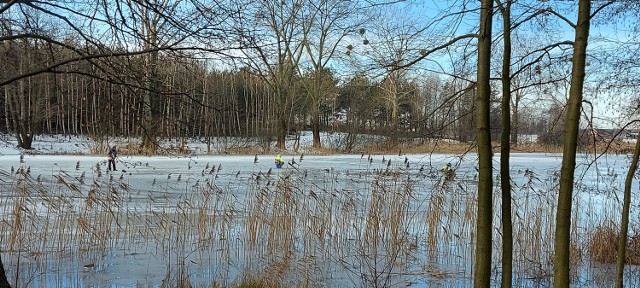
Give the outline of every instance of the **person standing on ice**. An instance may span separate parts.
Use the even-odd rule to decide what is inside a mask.
[[[449,181],[454,179],[455,177],[455,169],[453,168],[452,167],[451,163],[447,163],[446,165],[441,168],[443,169],[441,169],[444,174],[445,178],[445,180]]]
[[[117,171],[116,167],[115,160],[117,156],[117,151],[116,146],[114,146],[110,148],[107,153],[108,159],[108,171]]]
[[[279,153],[275,158],[275,165],[277,169],[283,168],[282,167],[284,164],[284,162],[281,155]]]

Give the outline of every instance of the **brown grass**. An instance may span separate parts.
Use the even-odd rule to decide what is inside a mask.
[[[358,151],[367,154],[393,154],[397,153],[402,154],[454,154],[473,153],[477,152],[475,146],[470,143],[461,143],[442,141],[427,142],[423,144],[405,143],[398,144],[393,147],[387,147],[376,144],[364,145],[366,146]],[[519,153],[562,153],[563,146],[556,146],[537,144],[533,144],[523,144],[515,146],[511,146],[511,151]],[[317,154],[322,155],[346,153],[338,149],[326,148],[319,149],[311,149],[308,154]],[[494,141],[493,148],[494,153],[500,153],[500,144]],[[616,153],[615,150],[611,150],[611,153]]]
[[[617,258],[619,228],[611,224],[608,225],[596,227],[592,236],[589,242],[588,249],[590,260],[597,263],[615,263]],[[640,237],[636,234],[628,237],[626,252],[625,263],[636,265],[640,264]]]
[[[230,155],[253,155],[257,154],[266,153],[265,152],[262,146],[258,145],[251,145],[253,146],[236,147],[232,147],[224,148],[222,152],[222,153]]]
[[[609,226],[600,226],[595,228],[593,235],[590,240],[588,247],[589,255],[591,261],[601,263],[615,263],[616,259],[617,243],[617,233],[613,230],[618,230],[614,228]]]
[[[635,231],[634,235],[630,237],[629,238],[627,243],[628,246],[626,252],[626,263],[633,265],[640,265],[640,235]]]
[[[604,141],[595,143],[594,145],[590,145],[586,146],[581,149],[582,152],[599,153],[604,153],[604,152],[612,154],[632,154],[635,148],[635,143],[631,143],[618,140],[614,140],[616,141],[612,141],[606,142]]]
[[[445,153],[444,154],[476,152],[476,146],[471,142],[459,142],[450,140],[434,139],[435,140],[415,141],[405,140],[394,143],[386,141],[372,141],[365,143],[360,143],[357,151],[348,151],[335,147],[324,147],[318,148],[306,147],[304,153],[312,155],[323,155],[360,153],[371,154],[393,154],[397,153],[414,154]],[[220,154],[229,155],[251,155],[269,153],[275,153],[271,148],[260,143],[253,143],[249,140],[238,140],[228,143],[211,143],[218,148]],[[149,150],[142,150],[138,141],[129,139],[117,148],[121,155],[190,155],[195,152],[179,146]],[[617,140],[608,142],[603,141],[579,147],[579,151],[585,153],[605,153],[617,154],[632,153],[635,144]],[[533,143],[511,145],[511,151],[519,153],[562,153],[562,146]],[[106,154],[107,144],[102,143],[90,148],[90,153],[100,155]],[[500,142],[493,142],[493,153],[500,153]],[[65,153],[59,151],[56,153]]]
[[[51,253],[74,253],[78,251],[95,256],[91,261],[99,265],[105,252],[120,248],[124,251],[134,243],[145,243],[163,261],[185,265],[184,269],[166,271],[170,285],[190,285],[189,262],[183,263],[190,253],[217,254],[211,264],[218,267],[237,265],[249,271],[261,271],[260,276],[248,277],[236,283],[221,282],[226,287],[309,287],[337,270],[356,279],[352,286],[383,287],[409,266],[421,261],[422,267],[435,267],[430,277],[467,277],[470,269],[441,273],[438,265],[445,264],[451,267],[467,267],[473,257],[476,215],[475,183],[470,179],[460,179],[463,175],[444,180],[442,175],[407,174],[402,163],[387,166],[387,170],[351,171],[346,181],[329,171],[310,181],[304,173],[254,171],[241,188],[219,185],[216,180],[219,173],[236,173],[211,169],[198,187],[192,187],[194,179],[187,185],[188,177],[162,177],[148,195],[141,195],[128,184],[131,179],[110,179],[99,174],[88,175],[85,185],[77,176],[81,170],[60,171],[41,181],[26,174],[15,174],[15,183],[4,194],[14,196],[1,198],[8,220],[0,223],[0,233],[8,236],[3,248],[10,253],[26,251],[41,258],[56,259]],[[534,188],[514,187],[514,247],[515,271],[539,278],[550,276],[553,247],[555,193],[539,193]],[[579,232],[594,236],[583,242],[577,234],[572,234],[572,264],[578,264],[587,247],[592,260],[616,254],[606,244],[616,243],[615,228]],[[634,235],[629,241],[628,263],[637,263],[640,258],[640,240]],[[163,182],[183,191],[171,191],[184,196],[167,199]],[[557,183],[541,183],[532,180],[532,184],[555,188]],[[132,197],[139,197],[139,205],[129,206]],[[500,251],[500,237],[496,237],[495,251]],[[33,211],[47,211],[41,216]],[[496,204],[500,193],[495,192]]]
[[[285,287],[280,284],[267,276],[265,277],[260,277],[249,275],[245,275],[240,281],[231,285],[232,288],[276,288]]]

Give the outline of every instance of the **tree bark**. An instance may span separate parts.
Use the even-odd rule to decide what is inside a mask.
[[[626,176],[624,189],[623,208],[621,219],[621,229],[618,241],[615,284],[617,288],[623,288],[624,273],[624,269],[626,257],[626,250],[629,225],[629,221],[631,197],[631,191],[633,179],[638,167],[638,161],[640,157],[640,141],[636,141],[636,144],[631,164]],[[640,138],[640,131],[638,135]]]
[[[482,0],[478,40],[477,92],[476,101],[476,121],[478,153],[479,160],[478,195],[476,255],[474,277],[474,287],[490,287],[491,272],[492,232],[492,153],[490,127],[490,66],[492,34],[492,18],[493,0]]]
[[[500,168],[500,177],[502,197],[502,225],[503,229],[502,262],[502,280],[501,284],[503,288],[512,287],[513,238],[512,231],[511,198],[510,171],[510,149],[511,113],[510,109],[511,89],[511,76],[510,72],[511,60],[511,18],[510,16],[512,0],[506,0],[503,6],[500,0],[496,0],[502,14],[503,19],[504,39],[504,51],[501,76],[502,88],[501,115],[502,128],[501,141]]]
[[[560,184],[557,208],[555,238],[554,275],[554,287],[559,288],[569,287],[570,281],[570,234],[572,199],[576,158],[577,141],[579,129],[581,105],[582,101],[585,75],[586,52],[590,26],[590,20],[591,0],[579,0],[578,18],[575,32],[574,51],[572,59],[572,73],[564,132],[563,157],[561,169]]]
[[[317,149],[321,148],[322,147],[320,135],[320,122],[319,111],[315,110],[312,116],[312,122],[311,120],[312,125],[313,143],[313,147]]]
[[[11,288],[11,286],[9,282],[8,281],[4,267],[1,257],[0,258],[0,288]]]

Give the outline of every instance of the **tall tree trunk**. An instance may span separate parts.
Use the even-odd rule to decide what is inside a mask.
[[[569,277],[570,267],[570,233],[572,200],[577,143],[582,98],[585,75],[586,51],[589,37],[591,0],[579,0],[579,6],[578,17],[575,34],[574,51],[572,59],[572,73],[564,132],[564,144],[557,209],[555,239],[554,276],[554,287],[559,288],[569,287],[570,281]]]
[[[516,102],[511,111],[511,114],[513,118],[510,129],[511,129],[511,144],[515,145],[516,147],[518,144],[518,135],[520,131],[519,126],[520,125],[519,116],[518,102]],[[516,94],[518,93],[517,91]]]
[[[511,88],[511,78],[510,74],[511,56],[511,20],[510,16],[512,0],[506,0],[503,6],[500,0],[496,0],[502,14],[503,19],[504,39],[504,51],[501,76],[502,88],[501,115],[502,128],[501,141],[500,170],[500,177],[502,197],[502,225],[503,229],[502,254],[502,280],[501,284],[503,288],[512,287],[513,238],[512,231],[511,199],[510,170],[510,148],[511,114],[510,108]]]
[[[11,286],[7,279],[6,274],[3,263],[1,257],[0,258],[0,288],[11,288]]]
[[[320,124],[319,109],[314,108],[311,122],[312,124],[313,143],[313,147],[318,149],[322,147],[320,135]]]
[[[7,110],[10,114],[13,110],[13,114],[11,117],[11,130],[15,135],[17,143],[17,147],[24,149],[32,149],[33,133],[29,131],[30,129],[30,124],[26,121],[30,121],[31,117],[27,112],[27,105],[24,93],[24,89],[21,84],[18,85],[7,85],[5,88],[6,105],[8,105]]]
[[[276,88],[276,94],[277,100],[273,102],[278,107],[273,107],[275,114],[277,122],[275,127],[277,138],[277,148],[281,150],[286,150],[286,139],[288,132],[288,119],[289,99],[288,101],[289,93],[289,89],[284,87],[284,84],[279,84],[279,87]]]
[[[161,109],[160,108],[157,90],[159,85],[157,79],[158,71],[157,67],[158,61],[158,52],[153,52],[148,55],[146,71],[146,81],[148,81],[147,91],[145,92],[143,106],[144,106],[143,111],[144,116],[143,121],[143,134],[142,149],[145,154],[156,154],[158,145],[157,142],[157,131],[160,126],[157,119],[156,114],[159,114],[157,109]],[[156,40],[155,35],[151,35],[151,46],[156,45]]]
[[[286,137],[288,132],[287,129],[287,125],[286,116],[281,114],[283,114],[284,113],[279,113],[279,119],[277,127],[277,148],[281,150],[285,150],[286,148]]]
[[[624,269],[626,257],[626,248],[629,225],[629,221],[631,197],[632,182],[638,166],[638,161],[640,157],[640,141],[636,141],[636,144],[631,164],[626,176],[624,189],[623,208],[621,219],[621,229],[618,241],[615,284],[617,288],[623,288],[624,273]],[[638,134],[640,140],[640,131]]]
[[[312,89],[311,96],[311,116],[311,123],[313,143],[312,147],[318,149],[322,147],[320,135],[320,110],[322,95],[328,91],[322,91],[322,81],[323,79],[322,74],[322,70],[316,67],[315,72],[313,76],[313,82],[311,85]]]
[[[478,40],[477,92],[476,99],[476,122],[479,164],[478,189],[477,228],[476,252],[474,282],[474,287],[490,287],[492,247],[492,167],[492,153],[490,129],[490,65],[492,34],[493,0],[482,0]]]
[[[4,105],[3,109],[5,121],[5,127],[6,131],[12,131],[12,124],[11,126],[12,121],[9,115],[11,110],[11,106],[9,94],[7,86],[9,86],[10,85],[6,85],[4,88]]]
[[[159,51],[151,51],[145,58],[144,77],[146,89],[142,98],[143,111],[142,122],[142,145],[141,150],[146,154],[156,154],[158,147],[157,137],[163,124],[158,122],[165,119],[158,119],[157,115],[161,114],[162,110],[162,106],[159,97],[160,80],[158,79],[159,63]],[[141,29],[140,33],[144,38],[144,49],[154,49],[158,47],[160,41],[159,36],[163,28],[162,16],[151,8],[154,5],[162,6],[167,2],[152,1],[151,6],[147,6],[142,4],[134,4],[132,8],[137,9],[141,19]]]

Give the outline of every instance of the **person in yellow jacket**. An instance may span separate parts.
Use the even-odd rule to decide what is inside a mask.
[[[281,155],[279,153],[275,158],[275,165],[277,169],[279,169],[283,167],[284,163],[284,162]]]
[[[445,180],[449,181],[454,179],[455,177],[455,170],[452,166],[451,163],[448,163],[442,167],[442,172],[444,173],[445,179]]]

